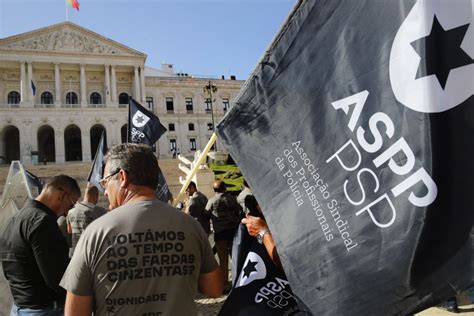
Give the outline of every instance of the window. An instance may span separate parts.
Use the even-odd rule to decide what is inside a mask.
[[[53,97],[52,93],[48,92],[43,92],[41,95],[41,104],[50,105],[54,103],[53,101]]]
[[[176,145],[176,139],[171,139],[169,140],[170,144],[170,150],[174,150],[172,149],[176,150],[177,146]]]
[[[78,97],[76,93],[74,92],[68,92],[66,95],[66,104],[69,105],[74,105],[78,104]]]
[[[20,99],[21,99],[20,95],[21,94],[16,91],[11,91],[8,95],[8,104],[13,105],[11,104],[15,104],[15,105],[20,103]]]
[[[95,92],[93,92],[90,96],[90,104],[95,105],[100,105],[102,103],[101,99],[101,95],[99,93]]]
[[[227,98],[223,98],[222,100],[223,104],[223,109],[225,113],[229,108],[229,99]]]
[[[189,131],[194,131],[195,129],[194,123],[189,123],[188,126]]]
[[[174,112],[174,105],[173,98],[171,97],[166,97],[166,108],[168,112]]]
[[[189,97],[185,98],[186,109],[188,113],[192,113],[193,111],[193,99]]]
[[[129,102],[129,95],[126,93],[120,93],[119,98],[119,105],[123,105],[121,104],[127,105]]]
[[[196,139],[194,138],[190,138],[190,147],[192,148],[189,148],[193,151],[197,150],[196,149]]]
[[[206,112],[210,112],[211,110],[211,100],[210,98],[206,98],[205,101],[205,110]]]
[[[153,113],[154,109],[153,97],[146,97],[146,102],[147,104],[149,109],[150,109]]]
[[[175,124],[174,123],[170,123],[168,126],[168,131],[175,131]]]

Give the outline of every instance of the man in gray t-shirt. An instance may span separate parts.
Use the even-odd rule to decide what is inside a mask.
[[[197,190],[196,184],[192,180],[186,190],[187,199],[186,204],[185,212],[197,220],[201,225],[207,235],[211,234],[210,233],[210,216],[206,213],[205,208],[208,201],[207,197],[201,192]]]
[[[104,208],[96,205],[98,201],[99,193],[98,188],[92,185],[88,185],[85,191],[83,201],[78,203],[68,212],[67,217],[67,230],[71,237],[71,244],[70,257],[72,255],[81,235],[87,226],[93,221],[103,215],[107,212]]]
[[[218,267],[205,233],[198,222],[174,208],[157,200],[155,193],[158,176],[158,165],[155,157],[147,145],[123,144],[111,148],[105,159],[104,177],[100,182],[109,200],[111,212],[96,220],[87,227],[77,245],[75,252],[60,284],[68,291],[65,312],[89,315],[94,311],[96,315],[116,314],[121,315],[196,315],[194,299],[198,290],[204,294],[213,297],[221,296],[223,284],[218,271]]]

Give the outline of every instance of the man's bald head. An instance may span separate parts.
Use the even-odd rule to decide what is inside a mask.
[[[99,195],[98,187],[92,185],[91,186],[87,186],[84,196],[84,202],[87,203],[97,204]]]
[[[223,193],[226,191],[226,187],[224,181],[220,180],[216,180],[213,184],[213,188],[214,192]]]

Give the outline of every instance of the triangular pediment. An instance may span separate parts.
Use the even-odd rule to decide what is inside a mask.
[[[0,40],[0,50],[28,51],[41,52],[47,52],[101,55],[130,56],[141,57],[145,57],[146,55],[101,35],[70,22],[65,22],[29,32],[5,38]]]

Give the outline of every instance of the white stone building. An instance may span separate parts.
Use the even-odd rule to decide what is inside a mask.
[[[194,150],[203,148],[212,134],[212,113],[216,123],[222,118],[231,101],[238,93],[244,81],[236,80],[197,78],[190,75],[174,73],[172,64],[163,64],[161,70],[145,67],[147,55],[70,22],[65,22],[0,40],[0,164],[18,159],[28,164],[37,157],[40,162],[91,161],[97,148],[101,133],[105,128],[108,147],[124,142],[126,137],[128,109],[128,100],[131,95],[142,104],[153,110],[168,130],[157,143],[157,152],[162,157],[170,157],[172,148],[179,148],[181,154],[192,154]],[[218,88],[212,95],[212,107],[209,95],[202,89],[210,83]]]

